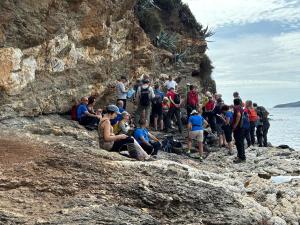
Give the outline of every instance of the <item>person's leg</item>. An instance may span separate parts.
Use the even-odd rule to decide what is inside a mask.
[[[125,145],[130,143],[134,143],[134,139],[130,137],[128,137],[128,138],[116,141],[114,141],[114,143],[112,147],[111,151],[119,152],[121,148]]]
[[[244,160],[246,159],[245,155],[244,144],[244,133],[243,129],[238,129],[234,131],[234,135],[236,147],[238,152],[238,157],[240,160]]]
[[[256,134],[259,147],[260,147],[264,146],[262,144],[262,127],[261,125],[257,126],[256,133]]]
[[[82,117],[79,123],[82,125],[86,126],[87,125],[95,125],[99,124],[99,119],[93,117],[87,116],[83,116],[85,117]]]
[[[250,129],[250,128],[248,128],[244,130],[245,134],[245,138],[247,142],[247,146],[250,147],[251,145]]]
[[[148,126],[150,124],[150,120],[151,108],[152,108],[150,104],[149,106],[145,107],[144,106],[145,112],[145,117],[147,121]]]
[[[251,144],[254,145],[255,143],[255,134],[254,136],[255,130],[255,122],[250,122],[250,132]]]
[[[165,129],[167,133],[169,131],[167,130],[171,128],[171,119],[174,114],[174,109],[176,108],[170,108],[167,114],[166,120],[166,124]]]
[[[160,142],[150,142],[150,143],[152,146],[154,151],[153,151],[152,155],[157,155],[158,151],[161,149],[161,145]]]
[[[134,120],[136,127],[139,127],[139,121],[141,117],[141,115],[143,111],[143,110],[142,106],[138,105],[138,106],[135,113],[135,119],[134,117],[135,121]]]
[[[175,114],[178,125],[179,132],[182,133],[183,128],[182,127],[182,121],[181,120],[180,109],[178,108],[175,109]]]
[[[188,104],[186,110],[187,108],[187,117],[189,118],[192,111],[191,105],[190,107]]]
[[[154,153],[154,149],[152,145],[149,145],[142,143],[140,144],[142,148],[143,148],[146,153],[147,151],[147,154],[152,155]]]
[[[157,114],[153,114],[154,118],[154,128],[156,132],[158,129],[158,115]]]
[[[198,139],[197,137],[198,143],[198,149],[200,157],[201,160],[203,156],[203,141],[204,137],[203,135],[203,131],[198,131]]]
[[[233,154],[232,145],[232,130],[230,126],[231,125],[227,125],[223,127],[226,141],[228,144],[229,153],[232,154]]]
[[[268,145],[267,137],[269,126],[269,124],[265,124],[267,125],[263,125],[263,143],[264,147],[267,147]]]

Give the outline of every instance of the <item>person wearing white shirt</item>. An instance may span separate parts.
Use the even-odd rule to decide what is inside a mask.
[[[126,106],[127,94],[128,91],[125,88],[125,84],[127,81],[127,80],[125,76],[121,76],[121,77],[116,86],[117,96],[117,101],[122,100],[124,104],[123,105],[123,109],[126,110]]]
[[[174,88],[175,91],[176,89],[177,84],[176,81],[173,80],[171,75],[169,75],[169,80],[165,82],[164,86],[168,89],[166,90],[172,89],[170,88]]]

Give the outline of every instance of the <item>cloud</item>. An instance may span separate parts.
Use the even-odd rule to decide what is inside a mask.
[[[197,20],[203,24],[208,25],[215,28],[221,27],[232,24],[240,24],[253,23],[266,20],[267,21],[280,21],[285,24],[291,23],[295,26],[299,27],[300,23],[300,0],[183,0],[184,3],[188,3]]]

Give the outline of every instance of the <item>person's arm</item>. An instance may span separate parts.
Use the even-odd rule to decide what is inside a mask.
[[[141,87],[138,87],[135,98],[135,101],[138,103],[140,99],[140,97]]]
[[[121,123],[120,121],[119,126],[122,131],[122,132],[127,133],[128,133],[130,126],[126,126],[126,123]]]
[[[237,127],[240,121],[241,117],[241,113],[239,112],[238,112],[236,117],[236,121],[235,119],[232,129],[235,130]]]
[[[187,126],[189,132],[190,131],[192,130],[192,125],[190,121]]]
[[[120,85],[120,89],[123,94],[127,93],[128,92],[125,88],[125,87],[124,83],[121,83]]]
[[[155,96],[154,91],[152,87],[149,88],[150,95],[150,99],[153,99]]]
[[[143,136],[140,136],[139,139],[142,143],[146,145],[151,146],[151,144],[145,140]]]
[[[148,133],[150,138],[156,142],[159,142],[159,139],[153,135],[149,132],[150,133]]]
[[[226,117],[225,124],[228,125],[230,124],[230,117]]]
[[[203,118],[203,123],[205,128],[209,126],[209,123],[204,119]]]
[[[109,122],[110,121],[105,121],[103,125],[104,133],[103,132],[104,139],[106,142],[115,141],[125,139],[127,138],[127,135],[122,134],[118,135],[112,135],[111,132],[111,126]]]
[[[94,114],[87,112],[89,111],[85,111],[84,113],[87,117],[88,116],[100,119],[103,118],[99,115]]]

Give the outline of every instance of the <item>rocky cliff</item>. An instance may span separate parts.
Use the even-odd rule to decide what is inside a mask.
[[[182,83],[192,82],[201,86],[202,90],[216,90],[210,75],[213,66],[205,54],[207,30],[196,23],[188,8],[177,0],[153,1],[115,0],[0,0],[0,224],[109,224],[114,225],[153,224],[225,225],[229,224],[242,225],[299,225],[300,217],[299,180],[295,179],[287,183],[275,184],[270,178],[277,175],[299,176],[300,159],[299,153],[288,149],[264,148],[247,148],[247,163],[240,165],[232,164],[233,156],[227,156],[225,149],[212,148],[207,151],[208,156],[202,164],[189,157],[160,152],[158,160],[151,162],[138,162],[115,153],[111,153],[98,148],[97,133],[88,131],[76,122],[68,120],[63,114],[69,110],[73,100],[92,94],[98,96],[97,101],[103,105],[114,99],[113,88],[115,79],[124,74],[131,80],[148,73],[154,79],[159,79],[168,74],[181,78]],[[171,48],[158,42],[162,35],[161,30],[178,39],[176,46]],[[179,136],[182,141],[186,136]],[[154,18],[150,24],[145,23]]]
[[[34,1],[34,0],[17,1],[3,0],[0,4],[0,104],[1,118],[16,116],[32,116],[55,113],[63,113],[69,110],[73,100],[85,95],[97,95],[99,102],[103,104],[112,100],[111,89],[116,79],[122,75],[126,75],[131,81],[143,74],[147,74],[154,78],[159,78],[163,73],[172,74],[176,77],[191,77],[192,71],[200,71],[201,61],[207,62],[207,58],[204,54],[207,46],[205,40],[189,34],[188,29],[178,29],[172,33],[178,35],[178,43],[173,52],[153,46],[153,36],[146,34],[140,24],[140,20],[135,9],[141,1],[129,0],[65,0],[61,1],[53,0]],[[178,63],[174,63],[175,52],[180,49],[190,49],[185,61]],[[212,79],[205,79],[205,88],[215,89]],[[175,24],[185,27],[179,18],[179,11],[171,17],[177,19]],[[169,17],[164,15],[164,22]],[[200,76],[196,81],[201,82]]]

